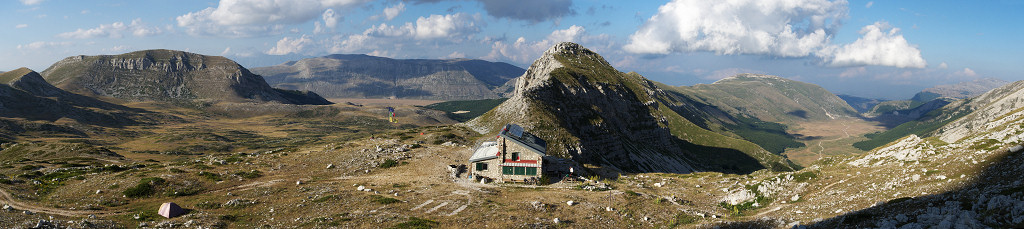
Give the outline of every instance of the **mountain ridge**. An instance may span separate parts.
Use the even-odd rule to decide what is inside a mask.
[[[66,58],[52,65],[42,72],[42,76],[56,87],[79,94],[112,97],[129,101],[158,101],[180,103],[189,103],[198,101],[217,102],[275,102],[289,104],[330,104],[324,99],[309,93],[290,93],[270,87],[262,77],[253,73],[230,59],[218,56],[209,56],[174,50],[157,49],[139,51],[116,55],[85,56],[81,55]]]
[[[503,97],[507,91],[500,89],[512,79],[523,74],[524,69],[505,63],[471,59],[396,59],[359,54],[334,54],[325,56],[286,62],[279,65],[253,68],[254,72],[265,76],[269,83],[279,88],[310,90],[329,98],[397,98],[443,100],[456,100],[489,99]]]

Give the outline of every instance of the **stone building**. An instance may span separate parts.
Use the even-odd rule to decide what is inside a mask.
[[[475,179],[484,178],[491,179],[498,182],[513,182],[536,181],[542,176],[544,164],[544,157],[546,153],[546,142],[538,137],[523,130],[523,128],[515,124],[507,124],[499,133],[495,141],[482,143],[475,151],[469,160],[471,173]]]

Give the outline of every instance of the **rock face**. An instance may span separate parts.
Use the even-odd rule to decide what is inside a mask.
[[[692,105],[682,104],[679,99],[663,91],[652,82],[635,73],[623,73],[614,69],[599,55],[577,44],[562,42],[549,49],[518,79],[512,96],[499,106],[466,124],[482,133],[493,133],[506,123],[515,123],[549,142],[548,154],[571,158],[583,163],[606,165],[625,171],[682,173],[709,170],[741,173],[766,168],[781,170],[792,169],[785,160],[764,150],[749,142],[727,137],[700,128],[681,116],[675,109],[693,109]]]
[[[977,80],[949,85],[941,85],[926,89],[923,90],[915,95],[912,99],[913,101],[926,102],[942,97],[958,99],[964,99],[974,97],[982,94],[991,90],[1007,84],[1008,82],[1000,79],[992,78],[982,78]]]
[[[254,68],[253,72],[266,76],[267,81],[275,87],[298,90],[309,90],[329,98],[397,98],[447,100],[466,100],[499,98],[508,92],[509,86],[502,87],[510,80],[523,74],[524,70],[509,64],[467,59],[439,60],[427,60],[419,59],[405,60],[363,55],[336,55],[304,59],[275,66]]]
[[[247,69],[224,57],[208,56],[174,50],[146,50],[118,55],[84,56],[73,56],[57,62],[42,73],[43,77],[49,82],[62,89],[81,94],[113,97],[129,101],[148,101],[181,102],[205,101],[212,102],[222,101],[231,102],[276,102],[288,104],[330,104],[325,100],[312,93],[287,91],[272,88],[259,76],[251,73]]]
[[[858,166],[881,165],[889,162],[912,161],[916,161],[921,160],[924,156],[935,153],[931,150],[928,150],[932,147],[927,144],[920,138],[916,135],[913,134],[889,146],[873,151],[861,158],[847,164]]]
[[[796,121],[819,120],[829,120],[840,117],[857,117],[858,113],[842,99],[817,85],[790,80],[776,76],[755,74],[741,74],[723,79],[711,84],[700,84],[689,87],[678,87],[679,91],[704,101],[736,116],[748,116],[764,121],[786,123]]]

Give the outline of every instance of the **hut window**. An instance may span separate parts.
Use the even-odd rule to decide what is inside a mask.
[[[502,167],[502,173],[505,175],[513,175],[514,171],[513,167]]]
[[[537,175],[537,168],[532,167],[529,167],[525,168],[525,175],[529,175],[533,176]]]
[[[476,171],[486,171],[488,168],[488,164],[486,163],[477,163],[476,166]]]

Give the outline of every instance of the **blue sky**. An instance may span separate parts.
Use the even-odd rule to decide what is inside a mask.
[[[1024,80],[1024,30],[1019,22],[1024,21],[1024,1],[831,1],[827,0],[647,1],[550,0],[495,1],[491,0],[413,0],[409,1],[317,0],[112,1],[7,0],[0,3],[0,72],[26,66],[40,72],[56,61],[72,55],[117,54],[146,49],[173,49],[232,58],[249,68],[270,65],[305,57],[341,53],[356,53],[397,58],[473,58],[507,62],[525,68],[547,48],[560,41],[575,41],[602,54],[609,62],[622,71],[635,71],[651,79],[673,85],[688,85],[711,82],[738,73],[765,73],[821,85],[834,92],[877,98],[906,99],[925,87],[990,77],[1011,81]]]

